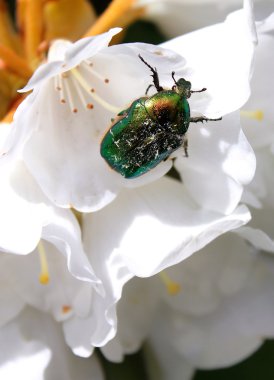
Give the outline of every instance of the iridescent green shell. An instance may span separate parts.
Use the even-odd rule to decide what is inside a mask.
[[[183,96],[172,90],[158,92],[154,96],[140,98],[134,101],[128,109],[119,113],[113,124],[103,138],[101,145],[101,155],[111,167],[126,178],[135,178],[147,172],[151,169],[170,156],[170,154],[181,146],[189,126],[190,116],[190,111],[187,99]]]

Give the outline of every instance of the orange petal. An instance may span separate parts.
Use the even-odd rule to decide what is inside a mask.
[[[14,29],[6,4],[4,0],[0,0],[0,42],[8,47],[9,47],[19,53],[22,53],[22,46],[20,45],[20,41],[18,36]]]
[[[105,32],[111,28],[116,26],[120,26],[119,23],[123,15],[124,17],[134,4],[136,0],[113,0],[104,13],[100,16],[92,27],[85,33],[84,37],[96,35]]]
[[[24,36],[25,48],[26,56],[28,60],[30,66],[34,69],[39,63],[38,48],[42,40],[43,26],[43,7],[42,0],[27,0],[26,4],[25,13]]]
[[[0,57],[4,62],[7,68],[8,69],[19,76],[23,78],[28,79],[32,75],[32,71],[29,67],[26,61],[21,57],[17,55],[14,51],[0,43]]]
[[[58,38],[66,38],[71,40],[75,40],[81,37],[88,27],[94,23],[96,16],[94,9],[88,1],[84,0],[53,0],[47,2],[44,7],[44,15],[46,32],[45,37],[47,41]]]

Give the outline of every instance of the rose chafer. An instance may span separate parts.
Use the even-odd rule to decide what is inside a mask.
[[[148,87],[146,94],[151,86],[155,86],[157,93],[150,97],[146,96],[133,101],[129,108],[120,112],[114,120],[113,123],[103,138],[101,145],[101,155],[113,169],[126,178],[134,178],[144,174],[156,166],[162,161],[167,159],[174,151],[183,146],[186,155],[188,157],[186,133],[189,127],[189,122],[202,122],[212,120],[214,121],[222,119],[209,119],[205,117],[191,117],[189,104],[187,100],[193,93],[206,91],[206,89],[195,91],[191,90],[191,83],[183,78],[176,81],[174,72],[171,73],[175,84],[171,89],[165,90],[160,86],[157,70],[153,68],[139,55],[139,58],[152,70],[153,84]]]

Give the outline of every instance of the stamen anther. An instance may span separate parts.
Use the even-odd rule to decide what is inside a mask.
[[[67,305],[63,305],[62,308],[62,313],[65,314],[69,313],[72,309],[71,306]]]
[[[165,271],[161,271],[159,274],[160,277],[165,286],[166,286],[168,294],[171,295],[176,295],[180,292],[181,288],[180,284],[177,283],[171,280],[171,279]]]
[[[246,118],[254,119],[258,121],[262,121],[264,117],[264,115],[263,111],[259,109],[259,110],[250,111],[246,110],[241,110],[240,112],[241,116],[248,117]]]
[[[84,89],[93,97],[96,102],[109,111],[113,113],[118,114],[120,110],[121,109],[110,104],[92,91],[87,83],[81,74],[78,69],[75,68],[70,70],[71,73],[79,83],[82,87]]]

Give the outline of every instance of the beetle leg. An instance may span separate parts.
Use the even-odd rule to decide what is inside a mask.
[[[147,95],[150,88],[154,86],[155,85],[151,84],[147,87],[145,94],[146,95]]]
[[[206,88],[202,88],[201,90],[190,90],[191,93],[198,93],[203,92],[207,90]]]
[[[202,117],[190,117],[190,120],[189,121],[194,123],[201,122],[203,123],[205,120],[205,122],[210,121],[217,121],[222,120],[222,117],[214,119],[203,117],[205,116],[200,116]]]
[[[158,92],[163,91],[163,87],[160,86],[158,73],[156,68],[152,68],[144,59],[139,53],[139,57],[143,63],[149,67],[152,72],[152,76],[154,85],[157,91]]]

